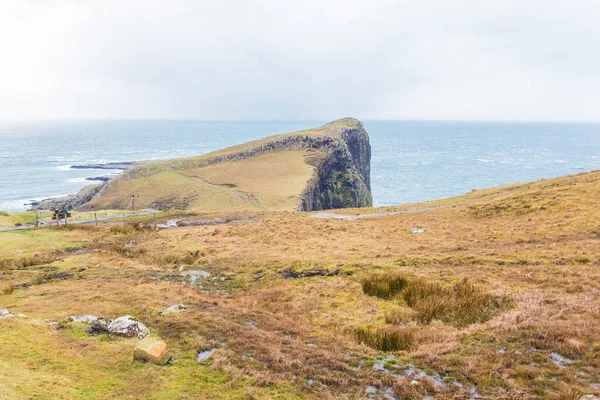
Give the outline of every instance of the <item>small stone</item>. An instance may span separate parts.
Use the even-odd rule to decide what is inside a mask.
[[[85,315],[83,316],[70,316],[69,319],[74,322],[82,323],[86,323],[90,324],[94,321],[97,320],[97,317],[89,315]]]
[[[411,233],[414,234],[420,234],[425,232],[425,229],[422,227],[414,227],[411,229]]]
[[[161,315],[166,315],[172,313],[177,313],[182,312],[186,310],[187,306],[183,304],[177,304],[179,305],[174,305],[163,310],[160,314]]]
[[[55,330],[59,330],[59,328],[60,328],[58,323],[56,322],[51,322],[47,324],[51,327],[51,328]]]
[[[109,326],[112,321],[110,319],[102,318],[97,318],[97,319],[91,322],[90,325],[91,328],[90,331],[91,334],[96,335],[107,333],[108,333],[109,329]]]
[[[167,350],[167,344],[160,338],[149,336],[139,342],[134,352],[134,359],[142,361],[145,361],[160,365],[166,365],[171,359],[171,358]]]
[[[136,320],[130,316],[123,316],[114,320],[109,324],[108,329],[109,334],[111,338],[118,337],[137,337],[142,339],[149,335],[149,331],[147,327],[142,323]]]
[[[15,315],[11,313],[6,309],[0,308],[0,318],[7,318],[14,317]]]

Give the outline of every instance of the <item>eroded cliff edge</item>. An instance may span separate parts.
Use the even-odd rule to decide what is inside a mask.
[[[324,157],[317,160],[315,173],[301,198],[300,210],[307,211],[341,208],[366,207],[372,207],[372,196],[370,184],[370,170],[371,148],[368,135],[360,121],[350,118],[333,122],[342,126],[338,129],[338,136],[324,147]]]
[[[138,208],[185,209],[200,211],[279,210],[298,210],[307,211],[340,208],[373,206],[370,185],[370,167],[371,149],[368,135],[360,121],[352,118],[344,118],[313,129],[277,135],[239,145],[197,157],[181,159],[150,161],[137,164],[118,177],[92,188],[84,188],[78,195],[39,203],[41,208],[61,208],[85,210],[100,209],[130,209],[132,193]]]

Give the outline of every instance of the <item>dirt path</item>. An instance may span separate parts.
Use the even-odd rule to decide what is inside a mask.
[[[323,212],[318,213],[312,215],[313,218],[322,219],[338,219],[351,221],[363,219],[374,218],[394,215],[405,214],[420,213],[430,211],[435,209],[442,208],[441,206],[432,206],[430,207],[417,207],[405,210],[392,212],[381,212],[369,214],[351,215],[347,215],[331,213]]]
[[[197,176],[185,174],[179,171],[175,171],[179,174],[188,178],[191,178],[206,185],[221,189],[225,189],[231,192],[231,194],[236,195],[245,199],[251,204],[257,208],[262,211],[269,211],[262,206],[257,198],[253,195],[249,193],[240,191],[238,189],[226,184],[218,184],[212,183],[201,178]]]

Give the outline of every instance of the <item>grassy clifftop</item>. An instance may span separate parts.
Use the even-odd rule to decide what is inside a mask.
[[[173,209],[208,212],[254,210],[311,210],[329,208],[356,207],[370,206],[372,202],[370,190],[370,148],[368,135],[359,121],[351,118],[344,118],[313,129],[268,137],[196,157],[142,163],[102,186],[94,192],[93,198],[85,197],[85,201],[76,206],[80,210],[103,209],[128,209],[132,207],[131,196],[135,195],[136,208],[150,208]]]
[[[0,307],[28,317],[0,318],[0,398],[224,398],[322,398],[326,399],[375,398],[581,399],[583,395],[600,396],[600,200],[600,171],[484,190],[440,201],[377,209],[336,210],[328,213],[270,212],[219,214],[221,225],[207,225],[207,216],[186,212],[184,222],[205,224],[155,231],[137,225],[57,228],[0,233]],[[106,335],[90,336],[81,324],[61,323],[56,330],[47,323],[64,321],[69,315],[91,315],[113,318],[130,314],[167,342],[174,363],[164,367],[131,360],[138,339],[112,339]],[[184,312],[162,315],[163,309],[178,304],[187,305]],[[206,360],[196,361],[198,353],[214,350]]]

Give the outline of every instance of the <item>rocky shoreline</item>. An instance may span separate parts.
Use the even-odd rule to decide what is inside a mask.
[[[77,194],[54,198],[48,198],[40,200],[31,200],[23,205],[31,206],[31,210],[58,209],[73,209],[81,204],[89,201],[99,192],[103,185],[113,179],[121,175],[119,173],[114,175],[95,176],[84,178],[88,181],[97,182],[83,187]],[[114,162],[95,164],[72,165],[70,169],[109,170],[119,170],[126,171],[141,163],[139,162],[126,161],[122,162]]]
[[[114,162],[94,164],[73,165],[69,168],[76,169],[92,169],[111,170],[109,169],[116,170],[128,170],[141,163],[139,162],[127,161],[125,162]]]

